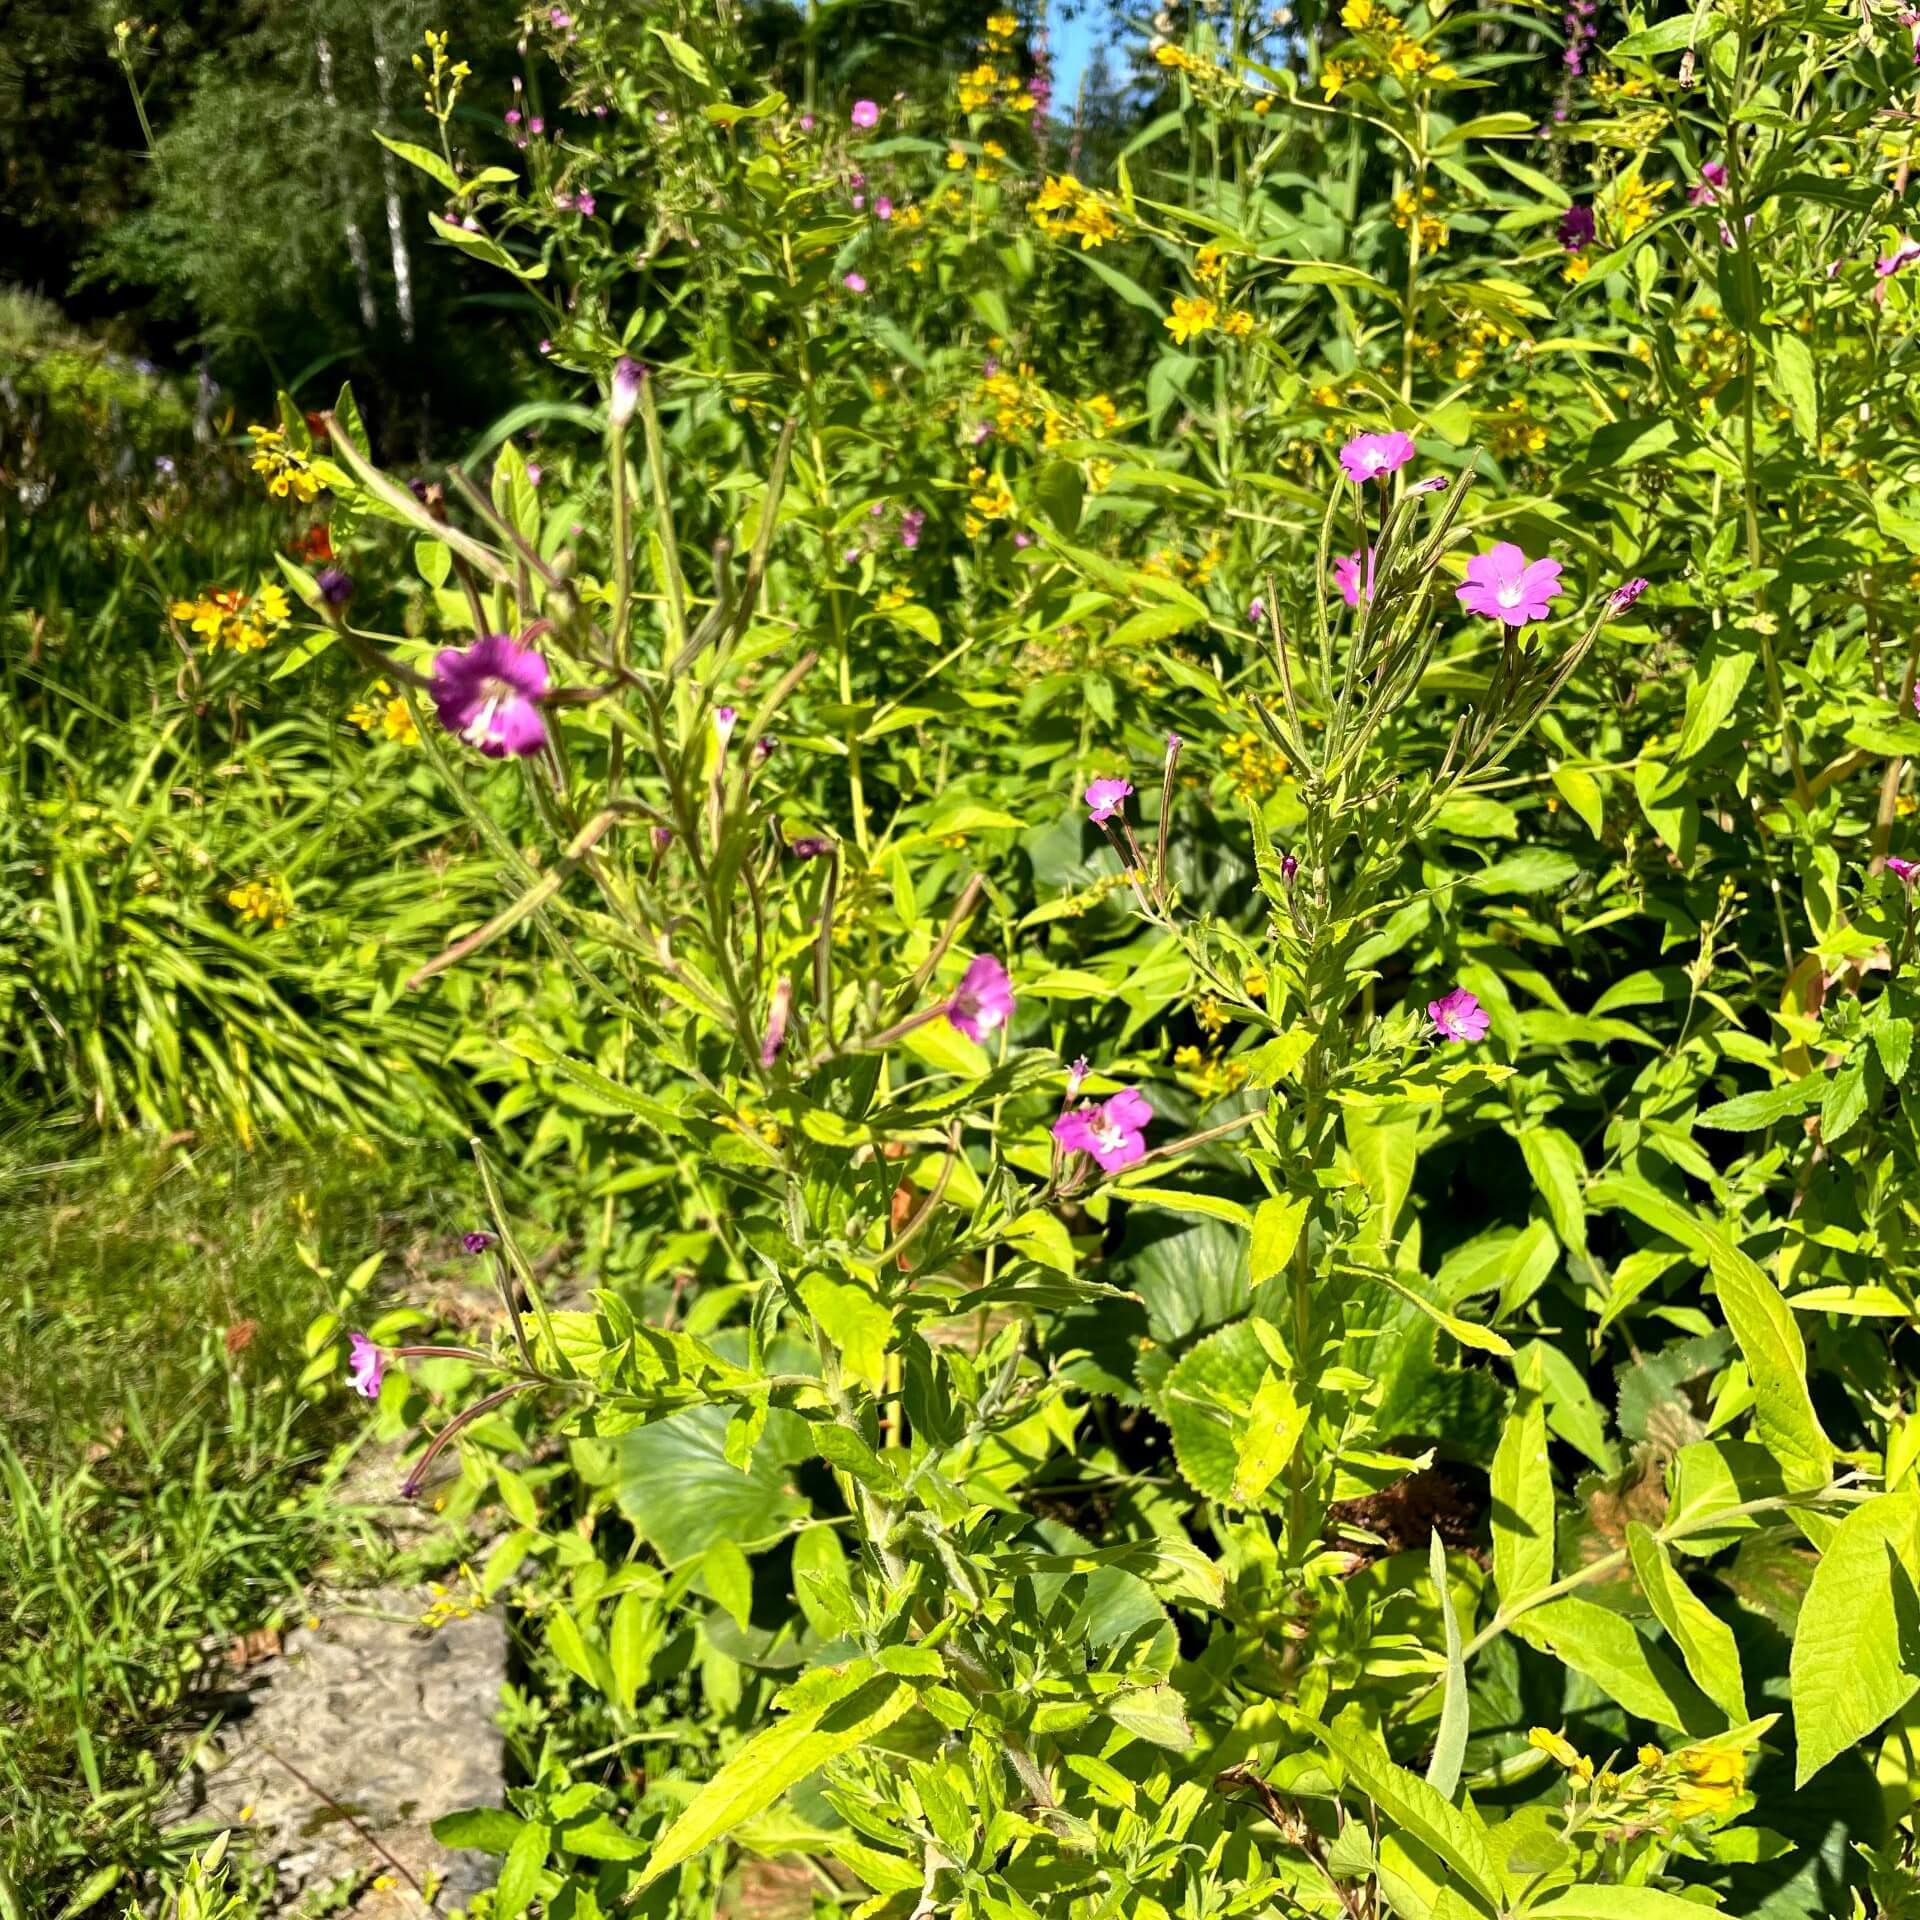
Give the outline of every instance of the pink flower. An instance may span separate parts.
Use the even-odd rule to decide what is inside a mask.
[[[350,1333],[348,1373],[352,1390],[371,1401],[380,1395],[386,1362],[386,1352],[358,1331]]]
[[[469,1255],[477,1255],[490,1249],[494,1243],[494,1235],[483,1230],[472,1230],[462,1235],[462,1247]]]
[[[1290,885],[1297,875],[1299,863],[1296,855],[1290,851],[1282,856],[1281,867],[1283,880]]]
[[[1052,1134],[1066,1152],[1090,1154],[1104,1172],[1113,1173],[1145,1157],[1144,1129],[1154,1116],[1149,1102],[1134,1088],[1119,1092],[1103,1103],[1086,1105],[1061,1115],[1053,1125]]]
[[[1444,1040],[1463,1042],[1477,1042],[1486,1036],[1490,1023],[1488,1014],[1471,991],[1457,987],[1428,1005],[1428,1011],[1435,1037]]]
[[[1701,167],[1701,180],[1688,193],[1689,204],[1697,207],[1716,203],[1718,191],[1725,187],[1727,179],[1726,169],[1723,163],[1710,159]]]
[[[869,99],[860,99],[854,104],[851,114],[851,123],[856,129],[869,130],[876,126],[880,118],[880,111],[876,103]]]
[[[793,988],[791,978],[782,978],[777,984],[772,995],[767,1026],[760,1052],[760,1064],[763,1069],[771,1069],[778,1057],[784,1044],[788,1023]]]
[[[909,508],[902,513],[899,530],[899,543],[904,549],[912,550],[917,548],[927,516],[923,509]]]
[[[1910,891],[1917,877],[1920,877],[1920,864],[1894,856],[1888,856],[1885,862],[1886,868],[1897,876]]]
[[[1468,560],[1465,583],[1455,593],[1464,608],[1516,627],[1550,617],[1552,600],[1560,595],[1561,562],[1544,558],[1530,563],[1520,546],[1505,541]]]
[[[590,218],[594,216],[596,209],[595,196],[589,191],[583,191],[575,196],[574,204],[576,211],[584,217]]]
[[[1404,432],[1395,431],[1383,434],[1361,434],[1349,441],[1340,452],[1340,462],[1349,479],[1358,487],[1375,478],[1382,479],[1396,471],[1414,457],[1416,450],[1413,440]]]
[[[1903,238],[1892,253],[1879,258],[1876,263],[1876,273],[1881,278],[1888,278],[1920,258],[1920,242]]]
[[[1122,811],[1126,799],[1135,791],[1127,780],[1117,777],[1108,777],[1094,780],[1085,790],[1084,798],[1089,807],[1091,821],[1096,824],[1103,824]]]
[[[1335,584],[1349,607],[1357,607],[1363,595],[1361,580],[1361,557],[1357,552],[1340,556],[1336,559],[1333,571]],[[1375,549],[1369,545],[1365,558],[1364,598],[1370,603],[1374,595],[1374,571]]]
[[[1009,1020],[1015,1001],[1008,972],[996,957],[984,953],[970,960],[945,1011],[951,1025],[972,1041],[981,1042]]]
[[[540,706],[549,689],[549,670],[543,656],[502,634],[484,636],[465,649],[443,649],[435,655],[431,691],[440,725],[489,757],[527,756],[538,752],[548,737]]]
[[[868,282],[858,271],[850,271],[843,276],[843,284],[849,292],[859,295],[868,292]]]
[[[892,201],[887,196],[880,196],[875,200],[874,207],[876,218],[882,222],[892,221],[895,209]]]
[[[802,133],[812,133],[815,124],[814,117],[811,113],[805,113],[800,117],[799,126]]]
[[[738,719],[737,710],[730,706],[720,706],[715,709],[713,715],[713,725],[720,746],[724,753]]]
[[[1257,596],[1248,605],[1246,617],[1249,625],[1257,627],[1265,620],[1265,608],[1263,599]]]
[[[1618,615],[1629,609],[1647,590],[1649,582],[1643,578],[1635,577],[1624,582],[1613,591],[1609,598],[1608,607],[1609,615]]]
[[[1072,1099],[1080,1090],[1090,1072],[1090,1065],[1086,1055],[1080,1055],[1072,1062],[1068,1070],[1066,1090],[1067,1098]]]
[[[610,417],[614,426],[625,426],[635,415],[647,371],[637,360],[623,355],[616,361],[611,380]]]
[[[1409,497],[1428,494],[1444,490],[1450,483],[1444,475],[1435,475],[1412,484],[1406,490]]]

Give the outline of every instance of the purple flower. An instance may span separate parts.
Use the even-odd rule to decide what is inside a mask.
[[[1340,462],[1349,479],[1358,487],[1371,479],[1387,477],[1414,457],[1416,449],[1412,438],[1404,432],[1395,431],[1382,434],[1361,434],[1354,437],[1340,450]]]
[[[843,284],[849,292],[858,295],[865,294],[868,290],[868,281],[857,271],[850,271],[843,276]]]
[[[1129,781],[1119,777],[1107,777],[1094,780],[1085,790],[1084,798],[1090,810],[1089,819],[1096,824],[1103,824],[1122,811],[1125,801],[1134,791]]]
[[[1888,856],[1885,862],[1886,868],[1897,876],[1910,891],[1917,877],[1920,877],[1920,864],[1894,856]]]
[[[177,470],[175,460],[170,456],[162,454],[155,457],[154,466],[156,473],[164,479],[174,478]]]
[[[713,725],[720,747],[724,753],[738,719],[737,710],[730,706],[720,706],[715,709],[713,715]]]
[[[344,608],[353,597],[355,586],[351,576],[338,567],[330,566],[323,569],[316,578],[315,585],[322,600],[329,608]]]
[[[1701,179],[1688,193],[1689,205],[1697,206],[1716,204],[1718,191],[1726,187],[1727,175],[1724,164],[1716,160],[1709,160],[1701,166]]]
[[[1610,615],[1617,615],[1626,611],[1636,602],[1648,588],[1650,583],[1644,578],[1635,577],[1624,582],[1613,591],[1609,598],[1608,607]]]
[[[1246,616],[1249,625],[1258,626],[1264,621],[1266,612],[1263,599],[1256,596],[1248,605]]]
[[[1364,589],[1361,580],[1361,556],[1357,553],[1342,555],[1336,559],[1333,571],[1335,585],[1348,605],[1357,608],[1363,596],[1370,603],[1374,595],[1374,571],[1375,549],[1371,545],[1366,549]]]
[[[802,133],[812,133],[815,123],[814,116],[810,113],[804,113],[799,119],[799,126]]]
[[[951,1025],[972,1041],[981,1042],[1010,1018],[1015,1001],[1008,972],[996,957],[984,953],[970,960],[945,1011]]]
[[[1154,1116],[1149,1102],[1134,1088],[1118,1092],[1103,1103],[1086,1105],[1061,1115],[1052,1126],[1053,1136],[1068,1153],[1082,1152],[1090,1154],[1104,1172],[1113,1173],[1145,1157],[1144,1129]]]
[[[1445,475],[1435,475],[1411,484],[1406,490],[1408,497],[1423,495],[1443,491],[1450,484]]]
[[[760,1052],[760,1064],[763,1069],[772,1068],[782,1049],[786,1034],[793,988],[791,978],[782,978],[777,984],[771,999],[768,1021]]]
[[[1291,884],[1297,875],[1299,863],[1296,855],[1290,851],[1283,855],[1281,862],[1281,869],[1284,882]]]
[[[597,203],[594,195],[589,191],[582,191],[575,196],[574,205],[575,209],[581,216],[589,218],[594,216]]]
[[[1881,279],[1889,278],[1920,258],[1920,243],[1904,237],[1892,253],[1880,257],[1876,263],[1876,273]]]
[[[1464,608],[1516,627],[1551,616],[1551,600],[1559,596],[1561,563],[1548,558],[1530,562],[1520,547],[1505,541],[1468,560],[1465,583],[1455,593]]]
[[[348,1369],[350,1385],[355,1392],[370,1400],[376,1399],[380,1394],[387,1357],[385,1351],[358,1331],[351,1333]]]
[[[885,196],[879,196],[874,203],[874,211],[877,219],[882,222],[889,222],[893,218],[895,209],[891,199]]]
[[[550,7],[549,14],[550,25],[556,30],[563,31],[569,29],[573,24],[570,16],[560,7]]]
[[[1090,1064],[1084,1053],[1073,1061],[1068,1070],[1066,1090],[1067,1098],[1071,1099],[1077,1094],[1090,1073]]]
[[[464,649],[445,648],[435,655],[431,689],[440,725],[489,757],[526,756],[539,751],[548,737],[540,706],[549,689],[549,669],[542,655],[502,634],[486,635]]]
[[[529,132],[536,136],[544,134],[545,128],[544,118],[537,115],[531,118],[528,123]]]
[[[1594,241],[1597,223],[1594,210],[1591,205],[1574,204],[1563,213],[1557,227],[1557,236],[1566,251],[1571,254],[1578,254]]]
[[[1443,1040],[1461,1042],[1477,1042],[1486,1036],[1490,1023],[1488,1014],[1474,995],[1466,989],[1457,987],[1428,1005],[1428,1011],[1435,1037]]]
[[[755,743],[750,756],[750,765],[757,767],[763,764],[778,750],[779,742],[776,736],[768,734],[763,736]]]
[[[495,1237],[491,1233],[481,1230],[466,1232],[462,1237],[462,1246],[464,1251],[471,1255],[477,1255],[486,1251],[493,1246]]]
[[[908,550],[917,549],[927,515],[922,509],[910,508],[902,513],[899,531],[899,545]]]
[[[835,843],[830,837],[815,835],[797,837],[788,843],[787,850],[791,856],[800,859],[824,857],[833,851]]]
[[[523,116],[518,108],[508,110],[504,117],[505,124],[511,127],[520,125]]]
[[[880,117],[880,110],[874,101],[867,99],[859,99],[853,106],[850,117],[852,125],[857,129],[870,130],[878,124]]]
[[[625,426],[636,412],[645,376],[645,369],[639,361],[622,355],[615,364],[611,381],[610,419],[615,426]]]
[[[537,463],[531,461],[526,464],[525,473],[529,484],[536,488],[541,485],[543,477],[543,468]]]

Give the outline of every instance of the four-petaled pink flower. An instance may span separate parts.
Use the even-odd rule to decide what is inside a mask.
[[[1920,864],[1894,856],[1887,856],[1885,863],[1887,869],[1895,874],[1909,890],[1913,887],[1916,877],[1920,877]]]
[[[1516,627],[1551,616],[1551,601],[1560,595],[1561,562],[1545,558],[1530,562],[1520,546],[1502,541],[1486,552],[1468,559],[1465,584],[1456,590],[1459,602],[1467,609]]]
[[[1471,991],[1457,987],[1428,1005],[1428,1010],[1435,1037],[1444,1040],[1463,1042],[1477,1042],[1486,1036],[1491,1022],[1486,1011]]]
[[[878,124],[880,117],[880,110],[875,102],[869,99],[860,99],[854,105],[850,116],[853,127],[863,130],[870,130]]]
[[[857,295],[864,294],[868,289],[868,283],[864,276],[857,271],[849,271],[843,277],[843,284],[848,291]]]
[[[538,752],[548,737],[540,705],[549,689],[549,669],[542,655],[501,633],[481,637],[465,649],[445,648],[435,655],[431,691],[440,725],[489,757],[525,756]]]
[[[1608,606],[1610,615],[1617,615],[1629,609],[1647,589],[1650,583],[1644,578],[1635,577],[1624,582],[1613,591],[1609,598]]]
[[[972,1041],[981,1042],[1009,1020],[1015,1003],[1010,978],[1003,964],[991,954],[976,955],[966,968],[945,1011],[951,1025]]]
[[[1385,479],[1414,457],[1416,450],[1412,437],[1403,432],[1357,435],[1342,448],[1338,459],[1349,479],[1358,486],[1376,478]]]
[[[1358,607],[1364,591],[1364,598],[1370,603],[1374,595],[1374,571],[1375,549],[1369,545],[1365,557],[1365,580],[1363,589],[1361,579],[1361,556],[1357,553],[1342,555],[1336,559],[1333,571],[1334,583],[1349,607]]]
[[[1090,820],[1096,824],[1103,824],[1122,811],[1126,800],[1134,791],[1129,781],[1118,777],[1108,777],[1094,780],[1085,790],[1084,798],[1090,810]]]
[[[1113,1173],[1145,1157],[1144,1129],[1154,1116],[1149,1102],[1135,1089],[1128,1088],[1097,1104],[1089,1104],[1062,1114],[1053,1124],[1052,1135],[1068,1153],[1083,1152],[1091,1155],[1104,1172]]]
[[[350,1384],[354,1391],[369,1400],[376,1399],[380,1393],[387,1357],[384,1349],[374,1343],[363,1334],[356,1331],[350,1334],[348,1371]]]
[[[1701,181],[1688,191],[1689,204],[1697,206],[1716,204],[1718,192],[1728,183],[1725,165],[1717,160],[1709,160],[1701,167]]]

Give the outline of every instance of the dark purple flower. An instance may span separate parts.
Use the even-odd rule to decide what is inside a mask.
[[[1597,226],[1595,212],[1591,205],[1573,204],[1563,213],[1557,227],[1557,235],[1566,252],[1578,254],[1594,241]]]
[[[1291,884],[1296,877],[1299,863],[1296,855],[1290,851],[1283,855],[1281,862],[1281,869],[1284,882]]]
[[[349,1335],[349,1382],[355,1392],[370,1400],[376,1399],[380,1394],[387,1356],[384,1350],[356,1330]]]
[[[329,608],[343,609],[353,597],[356,585],[350,575],[340,568],[329,565],[317,575],[315,585],[322,600]]]
[[[541,705],[549,689],[549,670],[543,656],[502,634],[486,635],[465,649],[442,649],[435,657],[431,689],[440,725],[489,757],[527,756],[539,751],[547,737]]]
[[[477,1255],[490,1249],[494,1243],[494,1235],[483,1230],[473,1230],[462,1235],[462,1245],[465,1252],[471,1255]]]
[[[787,851],[795,858],[806,859],[826,856],[834,850],[835,842],[828,836],[811,835],[798,837],[788,843]]]
[[[1613,591],[1609,598],[1609,615],[1618,615],[1631,607],[1647,589],[1650,583],[1644,578],[1635,577],[1624,582]]]

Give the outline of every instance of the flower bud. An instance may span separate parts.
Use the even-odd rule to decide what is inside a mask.
[[[623,355],[616,363],[612,377],[610,419],[614,427],[624,427],[636,412],[646,371],[640,362]]]

